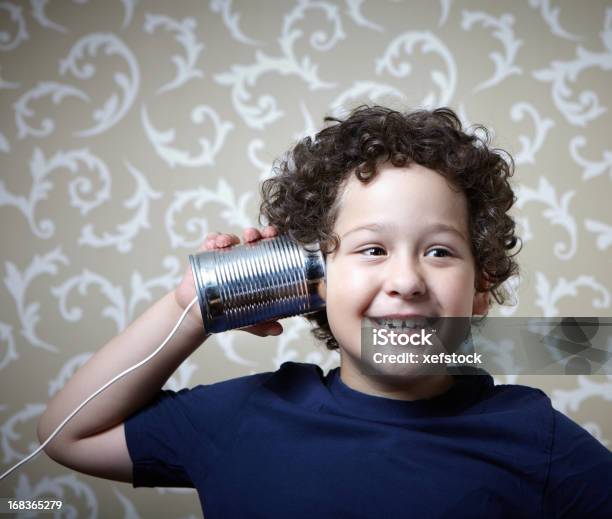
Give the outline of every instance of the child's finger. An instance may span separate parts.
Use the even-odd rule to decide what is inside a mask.
[[[238,330],[240,331],[244,331],[261,337],[265,337],[271,335],[275,336],[279,335],[283,332],[283,328],[281,324],[277,321],[267,321]]]
[[[262,229],[261,234],[265,237],[272,237],[277,235],[278,231],[275,226],[269,225]]]
[[[205,250],[214,248],[214,243],[216,239],[220,234],[219,232],[210,232],[206,237],[204,245],[205,246]]]
[[[279,322],[275,321],[268,327],[268,335],[272,335],[276,336],[282,334],[284,330],[282,325]]]
[[[272,226],[267,226],[260,230],[254,227],[250,227],[244,230],[245,241],[249,242],[256,241],[263,238],[269,238],[277,235],[278,233],[277,229]]]
[[[207,234],[204,243],[199,247],[198,252],[202,252],[219,248],[223,248],[231,245],[240,244],[240,239],[235,234],[212,232]]]
[[[244,229],[243,233],[245,242],[250,242],[255,241],[261,238],[261,234],[260,234],[259,230],[253,227],[249,227]]]
[[[234,245],[240,244],[240,239],[237,235],[229,233],[221,234],[215,238],[215,246],[218,248],[223,248],[228,247]]]
[[[217,232],[212,232],[207,234],[204,240],[200,246],[197,250],[198,253],[203,252],[204,252],[213,248],[213,244],[215,237],[219,235],[219,233]]]

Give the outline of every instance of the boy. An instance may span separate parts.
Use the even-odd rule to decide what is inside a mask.
[[[403,376],[365,375],[360,354],[361,320],[376,319],[487,315],[490,295],[503,304],[502,282],[518,270],[511,251],[517,245],[513,221],[507,213],[515,199],[508,181],[513,168],[483,140],[463,132],[457,116],[449,109],[403,113],[376,106],[357,108],[346,120],[327,118],[333,124],[297,145],[280,165],[276,176],[263,182],[261,214],[271,224],[262,231],[246,229],[245,242],[286,232],[302,243],[320,242],[326,259],[326,308],[307,317],[316,325],[312,333],[330,349],[340,349],[341,365],[324,376],[316,365],[287,362],[279,370],[174,392],[159,390],[170,375],[206,338],[196,306],[160,354],[96,398],[73,419],[46,450],[53,459],[79,471],[140,486],[184,486],[197,488],[206,518],[267,517],[612,517],[612,454],[584,430],[551,407],[550,400],[540,390],[514,385],[494,386],[490,376],[408,373]],[[180,285],[101,349],[51,401],[39,424],[40,441],[83,399],[117,373],[145,357],[160,344],[195,294],[189,268]],[[234,235],[212,233],[203,247],[229,247],[240,242]],[[251,326],[247,331],[262,336],[283,333],[278,321]]]

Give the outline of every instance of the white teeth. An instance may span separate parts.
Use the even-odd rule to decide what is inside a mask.
[[[423,319],[419,320],[409,319],[374,319],[378,325],[393,328],[413,329],[425,327],[427,326],[427,321]]]

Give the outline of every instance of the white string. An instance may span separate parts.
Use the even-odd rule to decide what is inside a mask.
[[[147,362],[155,356],[166,344],[174,334],[184,319],[188,312],[198,299],[196,296],[191,302],[184,311],[171,332],[158,348],[141,361],[120,373],[110,380],[87,398],[58,426],[44,443],[28,456],[19,462],[0,476],[0,481],[6,477],[12,472],[20,466],[25,463],[36,455],[49,443],[66,424],[72,418],[91,400],[118,380]]]

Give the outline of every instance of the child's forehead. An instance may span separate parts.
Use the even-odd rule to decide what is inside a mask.
[[[369,231],[375,233],[389,235],[401,235],[404,229],[399,225],[392,221],[370,221],[366,218],[360,223],[350,228],[341,238],[345,238],[348,235],[363,231]],[[457,222],[450,222],[441,220],[435,221],[420,221],[418,227],[420,232],[431,234],[435,234],[442,233],[452,235],[467,242],[468,240],[464,230],[461,225],[457,225]]]
[[[408,167],[397,168],[390,165],[384,165],[378,169],[377,174],[367,182],[361,181],[354,173],[347,177],[339,187],[335,205],[338,217],[354,219],[363,215],[393,215],[409,217],[426,216],[453,220],[467,215],[467,200],[465,194],[453,187],[443,175],[433,170],[415,164]]]

